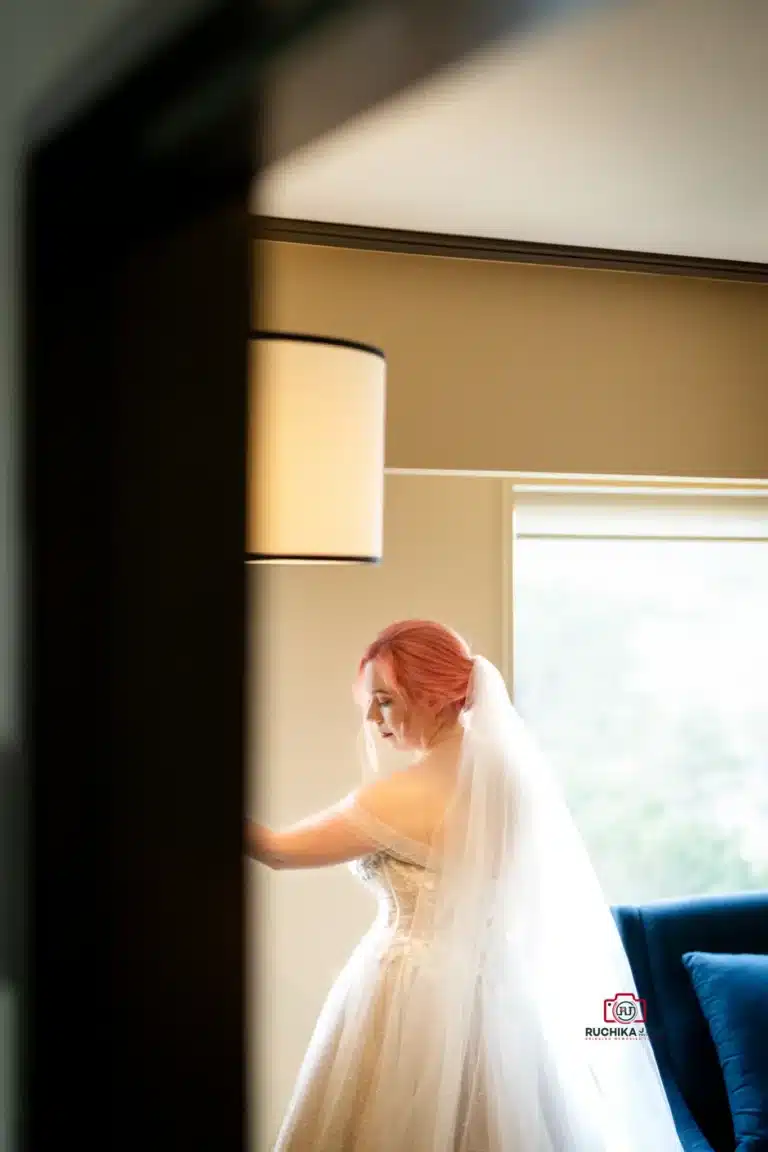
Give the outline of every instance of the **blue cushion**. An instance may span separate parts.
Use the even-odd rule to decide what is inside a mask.
[[[736,1142],[736,1152],[768,1152],[768,955],[698,952],[684,953],[683,958],[716,1048],[728,1095]]]

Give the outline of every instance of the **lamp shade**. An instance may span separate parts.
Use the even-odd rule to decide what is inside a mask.
[[[343,340],[283,333],[252,332],[250,342],[250,385],[246,562],[377,562],[382,558],[385,402],[385,358],[379,349]]]

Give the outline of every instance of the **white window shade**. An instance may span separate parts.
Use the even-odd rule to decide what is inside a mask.
[[[751,494],[718,493],[674,494],[667,491],[633,493],[621,492],[562,492],[514,489],[515,534],[518,538],[561,537],[677,539],[768,540],[768,492],[757,490]]]
[[[382,557],[384,472],[385,397],[385,358],[377,348],[342,340],[288,334],[254,332],[251,337],[248,489],[247,562],[377,562]]]

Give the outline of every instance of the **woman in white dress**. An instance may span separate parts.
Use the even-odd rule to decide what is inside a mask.
[[[637,992],[618,932],[559,788],[513,708],[500,673],[449,629],[429,621],[411,620],[391,625],[365,650],[356,686],[364,709],[369,750],[371,729],[410,757],[406,769],[379,775],[372,756],[373,777],[333,807],[281,832],[246,820],[245,852],[273,868],[317,867],[347,862],[378,895],[380,913],[328,995],[303,1063],[275,1148],[285,1152],[682,1152],[649,1040],[640,1026],[604,1037],[604,1002],[621,993],[630,1000]]]

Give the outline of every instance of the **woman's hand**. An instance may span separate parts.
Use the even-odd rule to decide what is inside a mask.
[[[244,832],[244,848],[245,854],[256,860],[269,866],[275,866],[271,863],[272,847],[272,834],[269,828],[246,818]]]

